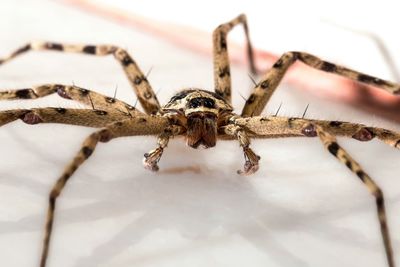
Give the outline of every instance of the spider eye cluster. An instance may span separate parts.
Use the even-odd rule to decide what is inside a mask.
[[[191,99],[188,104],[188,108],[197,108],[203,106],[201,107],[211,108],[215,108],[215,102],[213,99],[205,97],[196,97],[198,98]]]

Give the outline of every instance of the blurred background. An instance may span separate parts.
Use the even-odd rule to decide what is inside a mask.
[[[385,266],[386,260],[375,212],[374,200],[358,179],[324,149],[317,139],[254,140],[253,146],[262,159],[260,170],[255,175],[244,178],[235,174],[245,161],[236,142],[221,142],[211,150],[192,150],[180,139],[172,141],[160,162],[161,172],[154,174],[145,171],[141,166],[142,155],[156,146],[156,138],[136,137],[116,140],[105,145],[99,145],[91,159],[76,172],[58,202],[55,225],[48,266],[322,266]],[[0,6],[0,58],[29,41],[40,40],[84,44],[115,44],[127,49],[146,74],[151,69],[149,79],[162,104],[181,88],[196,87],[213,90],[211,35],[216,26],[242,13],[246,13],[260,71],[265,71],[277,56],[289,50],[307,51],[320,57],[392,81],[396,81],[400,55],[398,49],[400,41],[396,34],[397,10],[394,1],[337,2],[328,4],[320,1],[266,1],[261,5],[255,1],[221,1],[217,3],[165,1],[92,1],[2,0]],[[82,141],[93,129],[61,125],[43,125],[29,126],[19,121],[1,127],[0,172],[0,263],[5,266],[30,266],[38,264],[49,191],[66,164],[78,150]],[[360,88],[356,84],[296,64],[265,110],[264,115],[274,114],[281,103],[280,116],[301,116],[308,103],[307,118],[353,121],[400,131],[398,123],[399,99],[375,88]],[[117,97],[131,104],[135,104],[136,98],[119,65],[112,57],[96,58],[83,55],[48,52],[31,52],[0,67],[0,85],[1,89],[22,88],[44,83],[74,84],[112,96],[118,86]],[[399,152],[376,140],[366,143],[340,138],[340,142],[381,186],[386,197],[388,217],[396,259],[400,263],[399,247],[400,212]],[[245,102],[239,95],[248,96],[252,86],[242,47],[243,31],[238,27],[229,36],[229,48],[232,55],[233,97],[235,108],[239,110]],[[33,101],[0,102],[0,109],[46,106],[84,107],[53,96]],[[390,54],[385,60],[382,43]]]

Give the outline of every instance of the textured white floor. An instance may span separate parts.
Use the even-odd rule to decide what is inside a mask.
[[[155,146],[155,139],[138,137],[116,140],[106,145],[100,145],[88,162],[73,176],[58,202],[56,220],[48,266],[90,267],[95,266],[163,266],[219,266],[270,266],[289,267],[318,266],[386,266],[373,199],[359,180],[322,148],[317,139],[300,139],[253,141],[253,147],[262,156],[260,172],[246,179],[235,174],[244,162],[241,152],[236,142],[220,142],[214,149],[197,151],[186,147],[182,140],[173,140],[160,163],[161,171],[155,175],[146,171],[141,166],[142,155]],[[19,121],[0,128],[0,266],[37,266],[39,259],[48,192],[65,165],[77,151],[82,141],[93,129],[55,125],[28,126]],[[190,86],[212,88],[212,70],[211,59],[197,56],[156,39],[48,1],[4,1],[0,2],[0,56],[31,40],[50,40],[73,43],[112,43],[127,48],[145,71],[153,67],[149,80],[159,93],[159,98],[163,103],[180,88]],[[118,98],[134,103],[135,97],[117,63],[111,58],[93,58],[88,56],[39,52],[28,54],[0,68],[0,88],[23,88],[31,85],[51,82],[74,83],[112,96],[118,84]],[[385,193],[396,260],[400,264],[400,207],[399,152],[375,140],[367,143],[340,139],[342,143],[377,181]],[[400,130],[399,126],[335,103],[324,102],[283,86],[274,96],[265,113],[272,114],[283,101],[281,115],[301,115],[305,106],[310,103],[307,117],[358,121]],[[46,106],[80,106],[53,96],[33,102],[0,102],[0,109]],[[246,95],[251,84],[247,76],[247,69],[236,67],[232,70],[234,78],[234,90]],[[244,103],[238,94],[234,94],[235,105],[238,109]]]

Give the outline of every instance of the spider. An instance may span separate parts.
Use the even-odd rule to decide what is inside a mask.
[[[114,97],[109,97],[90,90],[73,85],[53,84],[45,84],[28,88],[0,91],[0,100],[34,99],[56,94],[63,98],[83,103],[88,109],[70,109],[59,107],[5,110],[0,112],[0,126],[19,119],[28,124],[57,123],[100,128],[85,139],[79,151],[63,172],[52,188],[50,193],[40,265],[46,267],[57,199],[73,174],[93,153],[98,143],[104,143],[119,137],[129,136],[152,135],[157,136],[157,147],[144,155],[143,163],[145,168],[154,171],[158,170],[158,163],[171,138],[181,136],[185,138],[188,146],[195,148],[210,148],[215,146],[218,140],[237,140],[243,150],[245,161],[243,170],[237,172],[241,175],[250,175],[258,170],[260,157],[250,148],[250,138],[318,137],[329,152],[350,169],[365,185],[376,200],[377,213],[388,266],[395,267],[385,208],[383,192],[373,180],[361,167],[336,141],[336,136],[345,136],[361,141],[370,141],[375,137],[396,148],[400,148],[400,133],[381,128],[371,127],[356,123],[307,119],[299,117],[260,116],[260,115],[288,69],[294,62],[299,61],[315,69],[343,76],[358,82],[378,87],[392,94],[400,94],[400,85],[322,60],[311,54],[295,51],[284,53],[264,75],[256,85],[247,99],[240,115],[234,112],[231,103],[231,81],[227,42],[227,34],[237,25],[243,26],[247,42],[247,53],[251,72],[256,73],[256,69],[245,15],[242,14],[228,22],[220,25],[213,31],[214,91],[192,88],[185,89],[174,95],[165,105],[161,106],[147,78],[127,51],[117,46],[109,45],[79,45],[50,42],[32,42],[16,50],[8,56],[0,60],[1,65],[22,54],[32,50],[46,50],[81,53],[98,56],[113,55],[121,65],[133,87],[144,112]]]

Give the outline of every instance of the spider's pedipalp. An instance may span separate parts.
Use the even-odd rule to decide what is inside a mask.
[[[147,79],[138,66],[126,50],[112,45],[86,45],[64,44],[52,42],[32,42],[16,50],[9,55],[2,59],[0,59],[0,65],[5,63],[22,54],[32,50],[48,50],[62,52],[69,52],[100,56],[113,55],[120,63],[136,93],[141,104],[148,114],[154,114],[158,112],[160,105],[156,96]]]
[[[241,175],[249,175],[255,173],[259,168],[259,162],[260,158],[250,147],[250,139],[245,128],[237,125],[235,125],[234,119],[232,124],[227,126],[224,130],[227,135],[233,137],[238,140],[240,146],[242,147],[245,159],[244,170],[238,170],[237,173]]]
[[[157,165],[160,160],[164,150],[167,146],[170,138],[174,136],[174,135],[178,135],[182,133],[183,130],[180,127],[176,126],[171,126],[166,128],[165,128],[163,132],[158,136],[158,140],[157,141],[158,147],[155,149],[149,152],[144,154],[143,163],[144,167],[149,170],[154,171],[158,171],[159,169],[158,165]]]

